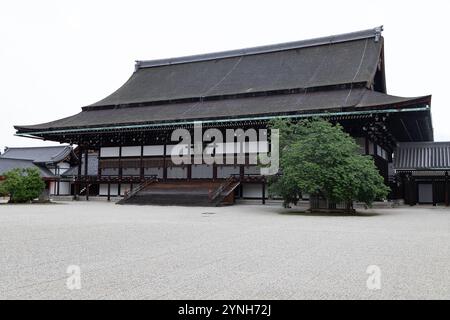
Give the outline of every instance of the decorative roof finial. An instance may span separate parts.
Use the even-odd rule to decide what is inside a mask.
[[[382,35],[383,29],[384,31],[384,27],[383,25],[378,27],[377,27],[374,29],[375,33],[375,42],[379,42]]]
[[[141,61],[137,60],[135,62],[135,71],[137,71],[140,67],[142,63]]]

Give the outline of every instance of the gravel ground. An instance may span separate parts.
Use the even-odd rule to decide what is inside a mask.
[[[7,299],[308,299],[450,299],[450,210],[442,208],[402,208],[365,211],[359,216],[311,216],[273,206],[243,205],[219,208],[132,206],[122,206],[101,202],[69,202],[51,205],[0,205],[0,298]],[[81,290],[67,289],[67,268],[71,265],[79,266],[81,271]],[[369,290],[366,283],[369,276],[366,271],[371,264],[380,267],[381,290]]]

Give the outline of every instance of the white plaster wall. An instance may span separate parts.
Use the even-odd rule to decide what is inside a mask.
[[[131,157],[140,156],[141,154],[141,146],[124,146],[126,147],[122,147],[122,157]]]
[[[181,155],[186,155],[190,154],[190,146],[188,145],[176,144],[178,145],[167,145],[166,150],[166,154],[169,156],[173,155],[172,154],[176,156]]]
[[[60,182],[59,189],[59,195],[70,195],[71,193],[71,187],[70,189],[71,183],[69,182]]]
[[[248,184],[248,183],[242,185],[243,191],[243,197],[246,198],[262,198],[262,185],[260,184]]]
[[[104,147],[100,149],[100,157],[119,157],[119,147]]]
[[[51,181],[49,184],[49,193],[50,195],[54,195],[57,194],[56,183],[55,181]]]
[[[164,145],[154,145],[152,146],[144,146],[143,155],[146,156],[155,156],[164,155]]]
[[[108,185],[106,184],[100,184],[99,193],[99,195],[103,196],[107,196],[108,194]],[[117,196],[118,194],[118,184],[111,184],[111,187],[110,192],[111,196]]]

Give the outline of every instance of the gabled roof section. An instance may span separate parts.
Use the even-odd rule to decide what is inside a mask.
[[[399,170],[450,170],[450,142],[414,142],[410,143],[400,143],[395,151],[394,164],[394,169]]]
[[[237,50],[178,58],[136,62],[136,70],[125,84],[115,92],[104,99],[84,109],[93,109],[97,107],[130,105],[204,98],[243,95],[284,90],[303,89],[359,84],[367,87],[371,86],[379,66],[383,48],[382,27],[373,29],[309,40]]]
[[[18,159],[0,158],[0,176],[4,175],[7,172],[14,169],[22,169],[33,168],[38,169],[41,177],[44,178],[53,178],[57,177],[46,168],[33,163],[33,161],[29,160]]]
[[[0,155],[0,159],[7,159],[26,160],[31,161],[36,164],[57,163],[62,161],[69,156],[72,151],[72,146],[64,146],[44,147],[34,147],[14,148],[10,148],[6,149],[4,153]]]

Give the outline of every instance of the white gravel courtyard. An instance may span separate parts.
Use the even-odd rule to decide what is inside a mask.
[[[366,210],[361,216],[317,216],[282,214],[290,211],[275,206],[245,205],[217,208],[135,206],[119,206],[112,203],[93,202],[70,202],[47,205],[0,205],[0,299],[266,299],[394,299],[425,298],[450,299],[450,210],[443,208],[410,208]],[[81,271],[81,290],[69,290],[66,285],[69,276],[66,272],[70,265],[79,266]],[[369,276],[366,271],[371,264],[380,267],[381,290],[369,290],[366,283]]]

